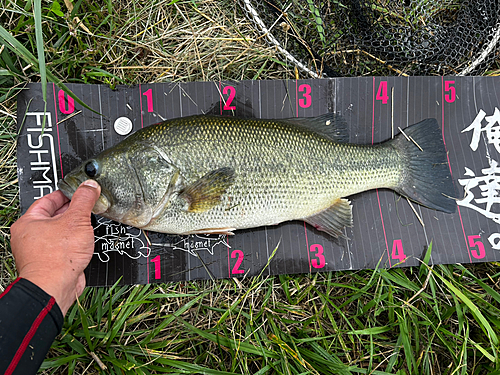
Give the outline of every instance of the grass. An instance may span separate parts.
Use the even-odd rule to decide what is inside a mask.
[[[267,277],[104,288],[88,288],[66,316],[64,326],[42,367],[43,374],[155,374],[159,373],[244,374],[500,374],[499,349],[500,321],[499,264],[429,266],[424,261],[420,267]],[[37,66],[42,47],[47,67],[45,79],[52,81],[116,84],[135,84],[141,82],[247,79],[286,79],[295,77],[293,66],[287,66],[251,27],[238,6],[229,0],[96,2],[79,0],[67,5],[55,2],[28,2],[0,0],[0,24],[22,48],[14,49],[5,34],[0,34],[0,131],[0,221],[1,239],[0,286],[2,290],[15,276],[15,267],[9,251],[9,228],[19,214],[15,148],[16,127],[15,96],[27,81],[42,81],[43,71]],[[491,74],[498,74],[498,67],[492,67]]]

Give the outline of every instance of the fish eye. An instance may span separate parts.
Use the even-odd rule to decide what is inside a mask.
[[[93,178],[98,176],[98,165],[96,161],[95,160],[91,160],[85,165],[84,170],[85,173],[88,177]]]

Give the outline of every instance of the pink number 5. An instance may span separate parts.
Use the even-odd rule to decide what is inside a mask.
[[[455,101],[456,95],[456,91],[454,86],[453,86],[455,83],[455,81],[445,81],[444,84],[444,91],[450,93],[445,94],[445,101],[449,103],[453,103]]]
[[[477,259],[481,259],[485,257],[485,250],[484,245],[481,241],[477,240],[481,238],[481,236],[479,235],[471,235],[467,236],[469,246],[471,249],[471,253],[473,257]],[[477,246],[477,249],[474,249],[475,246]]]

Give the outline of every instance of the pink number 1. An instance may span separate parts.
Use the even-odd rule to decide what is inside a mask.
[[[155,267],[155,279],[161,279],[161,274],[160,259],[160,255],[157,255],[155,258],[151,259],[151,262],[153,262]]]
[[[152,93],[152,89],[149,89],[142,94],[142,95],[146,96],[147,100],[148,113],[149,112],[153,112],[153,102]]]

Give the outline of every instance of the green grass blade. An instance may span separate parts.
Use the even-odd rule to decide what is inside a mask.
[[[41,20],[42,16],[41,11],[41,0],[35,0],[33,10],[34,14],[36,42],[38,59],[38,68],[39,70],[42,88],[42,94],[45,104],[47,100],[47,76],[45,60],[44,45],[42,26],[42,22]]]
[[[40,72],[40,66],[37,60],[34,55],[30,52],[13,36],[4,28],[0,24],[0,42],[2,42],[17,55],[24,60],[34,66],[32,67]],[[47,68],[45,74],[50,81],[54,83],[78,103],[89,110],[99,115],[101,114],[96,111],[89,106],[85,103],[79,98],[56,76]],[[44,63],[44,68],[46,68]]]
[[[497,346],[499,342],[498,337],[487,320],[476,305],[466,296],[457,288],[450,282],[438,273],[434,271],[434,274],[445,283],[448,288],[463,302],[467,305],[471,312],[474,316],[479,322],[481,327],[485,333],[490,339],[493,345]]]
[[[81,323],[84,334],[88,345],[91,351],[95,350],[94,349],[94,345],[90,336],[88,320],[87,317],[86,312],[81,305],[79,299],[77,299],[77,304],[81,319]]]
[[[393,329],[394,328],[387,326],[383,326],[385,327],[373,327],[365,329],[347,332],[347,334],[364,335],[375,335],[387,332]]]
[[[228,348],[237,349],[244,352],[255,354],[259,354],[267,356],[275,359],[280,357],[276,353],[270,350],[263,348],[259,348],[249,343],[245,342],[238,342],[220,335],[216,335],[197,328],[185,321],[180,318],[177,319],[184,324],[188,328],[195,333],[202,337],[220,345],[228,347]]]

